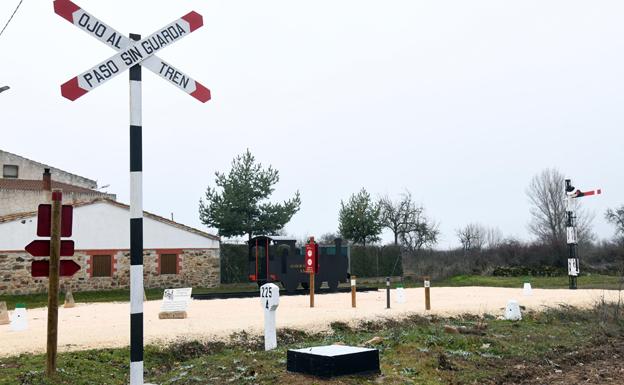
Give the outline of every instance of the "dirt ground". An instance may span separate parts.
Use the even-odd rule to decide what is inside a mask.
[[[622,360],[624,356],[624,341],[616,338],[606,338],[595,346],[581,346],[578,350],[571,352],[560,352],[554,351],[539,362],[524,362],[518,363],[496,384],[507,385],[563,385],[582,384],[605,385],[621,385],[624,381],[624,364]]]
[[[277,315],[277,327],[288,327],[314,331],[327,330],[331,321],[351,322],[382,317],[398,317],[410,313],[445,315],[466,314],[502,314],[508,299],[515,299],[528,309],[537,310],[562,304],[581,307],[590,307],[603,297],[607,300],[617,300],[619,292],[607,290],[553,290],[533,289],[530,296],[523,295],[522,289],[481,287],[467,287],[431,288],[432,311],[426,312],[424,308],[424,288],[405,289],[407,302],[402,304],[395,303],[396,293],[393,289],[391,309],[386,309],[386,291],[358,293],[356,309],[351,307],[350,293],[316,295],[314,309],[309,308],[309,298],[305,296],[281,296]],[[231,333],[243,330],[253,333],[261,333],[263,329],[263,312],[259,298],[212,300],[197,300],[190,303],[187,320],[158,320],[161,301],[147,301],[144,306],[144,331],[146,344],[177,340],[181,338],[227,338]],[[129,303],[94,303],[90,304],[77,304],[75,308],[59,308],[59,351],[125,346],[129,345]],[[29,329],[23,332],[11,332],[8,325],[0,325],[0,357],[29,352],[41,353],[45,351],[47,309],[43,308],[28,309]]]

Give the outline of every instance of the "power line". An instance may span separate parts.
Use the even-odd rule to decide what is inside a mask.
[[[0,36],[2,35],[4,31],[7,27],[20,7],[23,1],[24,0],[20,0],[17,6],[9,19],[5,25],[0,32]]]

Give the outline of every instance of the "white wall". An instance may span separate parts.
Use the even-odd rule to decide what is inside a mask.
[[[76,250],[123,249],[129,249],[129,210],[117,206],[106,202],[98,202],[93,204],[80,207],[74,209],[73,228],[73,235],[70,239],[75,241]],[[219,242],[146,217],[144,221],[144,249],[175,248],[219,248]],[[26,219],[4,223],[0,223],[0,250],[4,251],[13,250],[23,250],[26,245],[36,238],[36,216]]]

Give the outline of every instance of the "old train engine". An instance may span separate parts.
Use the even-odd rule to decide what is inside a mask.
[[[249,281],[257,282],[259,286],[269,282],[279,282],[289,292],[295,291],[300,285],[305,289],[309,288],[310,275],[304,271],[304,248],[296,248],[296,240],[281,237],[257,236],[248,241],[249,259]],[[350,275],[350,251],[348,245],[342,245],[342,239],[336,238],[333,245],[319,245],[318,266],[318,271],[315,275],[315,291],[320,288],[322,283],[326,283],[331,291],[336,291],[340,282],[348,282]]]

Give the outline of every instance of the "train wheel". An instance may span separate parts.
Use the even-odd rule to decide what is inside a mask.
[[[331,292],[337,292],[339,283],[337,282],[339,281],[329,281],[328,284],[329,288]]]
[[[307,282],[302,282],[301,285],[304,288],[302,289],[309,290],[309,283]]]

